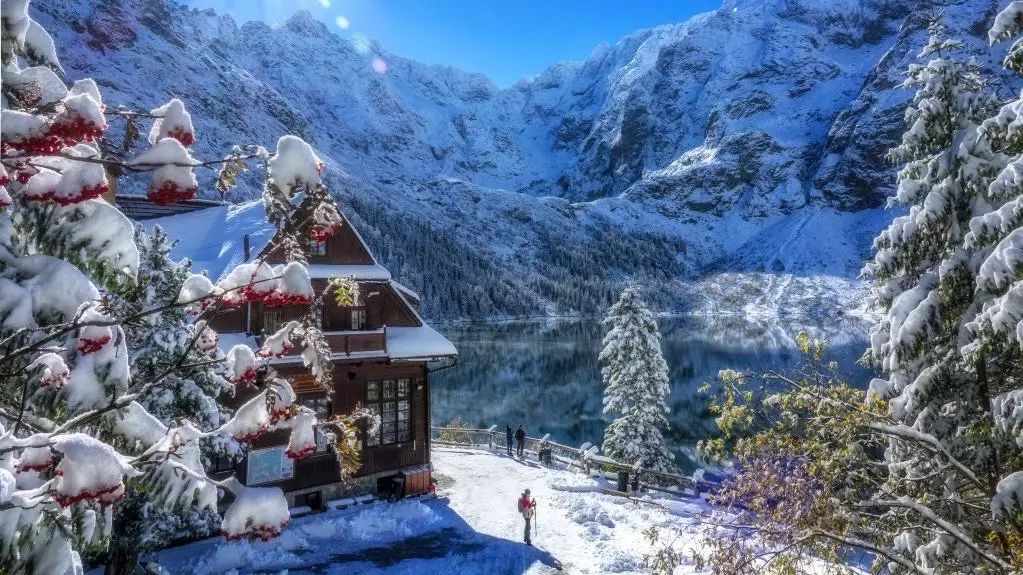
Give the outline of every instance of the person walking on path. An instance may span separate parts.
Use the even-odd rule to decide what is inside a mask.
[[[524,443],[527,434],[520,423],[515,433],[515,438],[517,441],[517,454],[519,457],[523,457]]]
[[[513,455],[513,431],[510,425],[506,425],[506,433],[507,453],[508,457]]]
[[[524,537],[524,542],[531,547],[531,521],[535,514],[536,504],[535,500],[530,497],[530,489],[525,489],[518,501],[518,511],[523,517],[525,522]]]

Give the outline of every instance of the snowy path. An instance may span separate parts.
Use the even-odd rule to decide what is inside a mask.
[[[484,575],[526,575],[624,573],[645,573],[640,560],[650,546],[643,540],[642,530],[652,526],[683,525],[694,531],[699,529],[690,514],[707,508],[703,503],[656,498],[657,505],[600,493],[602,483],[574,472],[541,467],[527,453],[527,461],[479,450],[435,447],[432,452],[439,497],[433,499],[404,501],[396,504],[379,503],[345,511],[335,510],[294,520],[277,540],[268,543],[226,542],[220,537],[165,551],[156,558],[168,573],[231,574],[345,575],[358,573],[388,575],[420,573]],[[536,547],[526,547],[522,542],[523,522],[516,509],[516,498],[527,487],[538,501]]]

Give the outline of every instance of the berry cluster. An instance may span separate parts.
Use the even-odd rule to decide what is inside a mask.
[[[34,471],[42,473],[52,469],[53,465],[52,460],[48,460],[37,464],[26,463],[28,464],[19,464],[15,467],[15,471],[19,473]]]
[[[290,448],[286,450],[286,456],[291,459],[301,459],[315,452],[316,448],[315,444],[304,447],[296,452],[292,452]]]
[[[52,190],[40,195],[25,196],[25,200],[42,202],[45,201],[52,201],[57,203],[62,206],[66,206],[79,203],[91,199],[95,199],[110,190],[106,183],[82,188],[77,195],[71,196],[64,196],[58,197]]]
[[[40,381],[40,387],[45,388],[52,386],[56,390],[61,390],[70,380],[70,372],[65,371],[54,374],[50,377],[43,377]]]
[[[47,135],[58,138],[67,146],[72,146],[82,141],[93,142],[97,137],[101,137],[107,126],[100,126],[78,114],[59,116],[47,130]]]
[[[234,436],[235,440],[240,443],[249,443],[257,439],[266,433],[269,429],[266,425],[261,425],[258,429],[251,433],[239,436]]]
[[[196,196],[197,188],[181,188],[174,182],[170,180],[166,180],[158,187],[151,187],[147,192],[147,198],[152,202],[157,205],[163,206],[182,201],[190,200]]]
[[[176,127],[168,132],[167,136],[178,140],[182,145],[187,147],[192,145],[196,140],[193,132],[186,130],[181,127]]]
[[[319,224],[311,225],[308,231],[308,235],[314,240],[322,242],[330,239],[341,226],[341,222],[336,222],[329,225]]]
[[[226,531],[221,530],[221,534],[230,541],[245,539],[252,541],[258,540],[266,542],[279,536],[281,529],[287,525],[287,521],[283,521],[279,526],[267,525],[263,525],[252,527],[247,531],[242,533],[232,535]]]
[[[258,371],[256,367],[253,366],[246,369],[242,374],[230,379],[231,383],[238,385],[245,385],[254,383],[258,376]]]
[[[85,141],[91,142],[102,135],[107,126],[100,126],[89,120],[77,114],[73,116],[60,116],[49,126],[43,134],[7,140],[5,146],[29,155],[58,155],[64,147],[73,146],[80,142]]]
[[[99,351],[104,346],[111,341],[111,335],[103,335],[97,338],[91,338],[79,337],[77,347],[79,354],[86,355]]]
[[[123,482],[118,484],[106,487],[100,488],[94,491],[83,491],[77,494],[66,494],[58,492],[53,497],[61,507],[69,507],[81,501],[95,501],[104,506],[111,505],[124,497],[125,494]],[[58,469],[57,475],[61,474]]]
[[[291,352],[294,346],[290,341],[285,341],[281,347],[281,352],[275,352],[268,348],[261,348],[256,355],[262,358],[276,357],[279,358],[284,356]]]
[[[275,308],[290,305],[304,305],[312,302],[309,296],[288,294],[278,289],[260,292],[256,290],[250,285],[239,290],[239,299],[225,300],[225,303],[231,306],[236,306],[247,302],[262,303],[268,307]]]

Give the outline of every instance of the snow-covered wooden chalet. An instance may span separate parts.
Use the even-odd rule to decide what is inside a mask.
[[[352,277],[360,284],[360,297],[352,307],[341,307],[329,297],[316,316],[332,349],[334,393],[329,397],[303,366],[298,353],[269,361],[280,377],[289,379],[300,403],[314,409],[322,418],[334,413],[346,413],[360,403],[381,416],[380,430],[370,435],[363,433],[362,464],[353,486],[346,488],[340,483],[337,465],[329,442],[318,437],[316,453],[295,461],[285,456],[288,432],[271,432],[253,441],[245,461],[219,461],[211,472],[234,472],[247,485],[277,485],[284,489],[292,506],[313,506],[336,498],[369,493],[390,493],[397,477],[404,478],[404,495],[428,491],[430,478],[429,391],[431,372],[454,365],[458,355],[455,346],[425,323],[418,312],[419,295],[397,282],[377,261],[349,220],[342,215],[345,224],[327,241],[309,240],[309,273],[315,290],[321,293],[330,277]],[[277,231],[266,222],[262,200],[239,205],[193,205],[190,212],[144,220],[147,229],[159,224],[177,242],[172,256],[191,259],[194,272],[205,270],[214,283],[236,265],[263,256],[269,264],[284,261],[268,250]],[[225,350],[241,342],[258,351],[264,337],[307,312],[308,306],[265,307],[262,303],[249,303],[210,322],[220,334],[220,347]],[[243,387],[232,402],[240,404],[248,398]]]

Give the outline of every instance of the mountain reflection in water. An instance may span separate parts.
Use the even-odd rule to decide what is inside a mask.
[[[532,437],[550,433],[555,441],[576,447],[586,441],[599,444],[608,419],[602,414],[602,381],[597,360],[606,328],[598,318],[587,318],[442,325],[436,327],[459,348],[459,366],[436,373],[431,386],[432,425],[444,425],[457,416],[473,427],[523,425]],[[837,360],[840,374],[859,386],[865,386],[873,373],[855,363],[867,346],[867,323],[853,318],[810,319],[804,318],[772,318],[765,320],[731,316],[671,316],[658,318],[664,354],[669,366],[671,385],[668,439],[685,471],[696,469],[695,444],[714,430],[713,416],[707,411],[708,397],[696,391],[703,383],[716,381],[719,369],[787,371],[801,362],[794,340],[798,331],[805,331],[813,338],[827,339],[829,346],[825,361]]]

